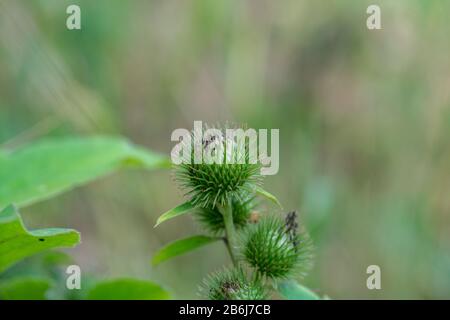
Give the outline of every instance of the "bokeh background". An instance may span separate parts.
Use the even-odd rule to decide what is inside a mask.
[[[450,298],[450,28],[448,20],[450,2],[442,0],[354,0],[326,1],[304,0],[186,0],[132,1],[110,0],[0,0],[0,144],[2,148],[15,148],[44,136],[111,134],[124,136],[153,150],[168,154],[174,145],[169,136],[175,128],[192,128],[194,119],[214,123],[230,120],[256,128],[280,128],[280,172],[264,180],[266,189],[277,195],[287,210],[298,209],[317,246],[315,266],[305,283],[312,288],[337,299],[354,298]],[[70,251],[84,272],[100,277],[130,276],[153,280],[171,289],[177,298],[197,298],[197,287],[204,275],[230,262],[221,244],[215,244],[156,267],[150,266],[150,258],[157,248],[169,241],[201,231],[190,217],[179,218],[154,229],[154,222],[161,213],[181,202],[183,197],[168,172],[123,171],[22,211],[26,223],[33,227],[65,226],[81,231],[83,243]],[[66,9],[69,4],[80,4],[82,13],[82,31],[66,30]],[[366,29],[367,5],[377,3],[382,9],[382,30],[370,31]],[[366,267],[373,264],[380,265],[382,273],[382,290],[368,290],[366,286]]]

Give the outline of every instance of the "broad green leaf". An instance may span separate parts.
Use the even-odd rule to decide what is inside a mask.
[[[170,299],[170,294],[160,286],[152,282],[148,281],[133,279],[116,279],[99,283],[88,292],[87,299],[90,300],[163,300]]]
[[[170,210],[163,214],[158,218],[156,223],[154,227],[156,227],[165,221],[187,213],[193,209],[195,208],[190,202],[186,202]]]
[[[281,208],[282,208],[282,206],[278,199],[273,195],[267,191],[261,188],[262,187],[257,187],[255,191],[256,191],[256,193],[260,195],[265,197],[270,200],[276,204]]]
[[[12,265],[22,259],[48,249],[63,247],[72,247],[76,245],[80,242],[80,236],[77,231],[69,229],[53,228],[43,229],[31,231],[27,231],[23,224],[21,217],[13,206],[9,206],[0,212],[0,273]]]
[[[286,280],[278,283],[278,290],[281,295],[285,298],[289,300],[320,300],[320,297],[312,291],[293,280]]]
[[[0,209],[11,203],[21,207],[43,200],[58,194],[124,167],[136,167],[150,169],[167,167],[171,164],[166,157],[138,147],[131,144],[125,140],[119,138],[103,137],[93,137],[89,138],[54,138],[31,144],[11,153],[4,151],[0,159]]]
[[[216,241],[221,240],[221,238],[204,236],[202,235],[198,235],[187,238],[177,240],[170,243],[159,250],[154,256],[152,260],[152,264],[156,265],[164,261],[183,254],[187,252],[191,251]]]
[[[20,278],[12,279],[5,280],[0,283],[0,300],[45,300],[47,291],[50,287],[50,280],[42,278],[35,278],[28,277],[24,278]]]

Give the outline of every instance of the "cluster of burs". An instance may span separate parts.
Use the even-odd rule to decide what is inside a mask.
[[[207,276],[201,286],[200,292],[203,297],[216,300],[259,300],[273,297],[279,282],[288,279],[300,279],[311,266],[311,242],[305,230],[298,225],[296,211],[284,214],[279,209],[269,205],[272,209],[261,212],[258,197],[263,196],[279,204],[276,198],[261,188],[262,178],[259,165],[247,163],[241,164],[197,164],[193,162],[186,164],[174,165],[175,178],[189,199],[195,216],[205,231],[215,236],[222,237],[230,254],[233,264]],[[237,148],[233,151],[237,158],[248,157],[247,149]],[[214,144],[204,140],[203,147],[214,148]]]

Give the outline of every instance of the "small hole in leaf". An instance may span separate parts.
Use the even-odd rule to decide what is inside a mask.
[[[40,239],[38,240],[42,242],[46,240],[43,238],[39,238]]]

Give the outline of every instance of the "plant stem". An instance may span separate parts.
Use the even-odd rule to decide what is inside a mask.
[[[235,246],[235,229],[233,219],[232,208],[231,203],[226,204],[228,205],[222,206],[218,206],[219,211],[222,213],[224,221],[226,238],[225,242],[232,261],[235,266],[237,263],[235,253],[234,251],[236,247]]]
[[[233,263],[233,265],[236,265],[236,262],[234,258],[234,255],[228,240],[225,236],[223,239],[226,246],[228,252]]]

